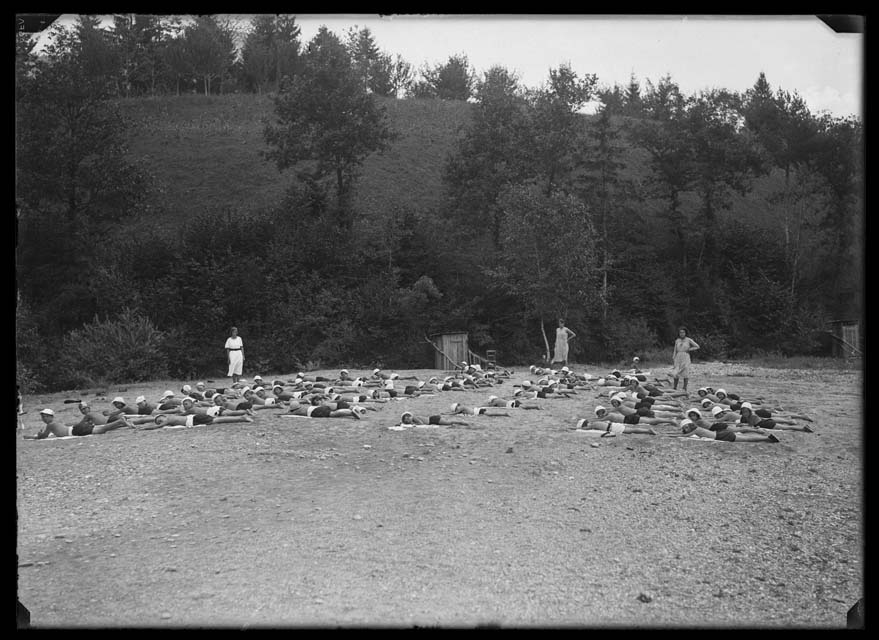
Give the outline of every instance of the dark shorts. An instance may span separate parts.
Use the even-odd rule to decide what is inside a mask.
[[[245,402],[239,402],[235,407],[236,410],[242,410],[251,409],[253,405],[249,402],[243,401]]]
[[[214,421],[214,417],[209,415],[200,413],[195,413],[197,414],[193,414],[193,425],[200,425],[209,424]]]
[[[650,408],[656,401],[652,398],[645,398],[641,399],[634,405],[635,409]]]
[[[428,419],[428,424],[435,425],[441,424],[440,423],[441,419],[442,419],[440,415],[431,415]]]
[[[644,417],[648,417],[651,418],[655,417],[655,413],[647,407],[637,408],[637,415]]]
[[[163,411],[167,410],[174,409],[179,405],[175,403],[164,403],[159,406],[159,410],[163,410]]]
[[[540,391],[537,393],[537,397],[540,398],[544,399],[547,398],[547,393],[544,391]]]
[[[762,418],[768,419],[772,417],[772,416],[771,412],[765,409],[762,408],[754,410],[754,414]]]
[[[727,399],[736,401],[740,401],[741,399],[739,395],[735,394],[727,394]]]
[[[739,402],[734,402],[729,405],[730,410],[733,411],[738,411],[741,407],[741,403]]]
[[[76,436],[81,436],[92,435],[93,431],[94,425],[90,423],[81,423],[74,425],[71,431],[71,435]]]
[[[478,408],[477,409],[477,415],[483,415],[486,413],[487,409],[486,407],[480,407]]]
[[[655,397],[663,395],[663,392],[658,390],[652,390],[648,392],[651,397]]]
[[[146,407],[138,407],[138,415],[150,415],[153,411],[153,407],[149,406],[144,406]]]
[[[389,397],[393,398],[397,397],[398,393],[397,391],[393,389],[386,390],[389,395]]]
[[[715,432],[715,439],[720,441],[733,442],[736,440],[736,436],[734,432],[727,429],[723,429]]]
[[[418,387],[414,386],[406,386],[404,390],[404,394],[407,395],[411,395],[418,391]]]
[[[330,407],[325,405],[316,406],[312,412],[310,417],[317,418],[329,418],[332,411]]]
[[[350,409],[351,405],[346,401],[341,401],[341,400],[337,402],[337,409]]]
[[[641,415],[633,414],[635,415],[631,415],[625,416],[623,420],[623,424],[627,424],[634,425],[639,424]]]
[[[773,429],[777,424],[774,420],[770,419],[763,419],[754,426],[765,429]]]

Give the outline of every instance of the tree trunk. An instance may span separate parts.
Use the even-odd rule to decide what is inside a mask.
[[[551,357],[550,347],[546,332],[543,318],[541,315],[540,322],[540,326],[542,335],[545,345],[545,357],[546,365],[549,366],[551,365]]]

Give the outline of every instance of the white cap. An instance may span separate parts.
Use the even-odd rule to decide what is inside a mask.
[[[221,394],[218,393],[213,396],[213,399],[215,403],[219,400],[225,404],[226,398]]]
[[[715,405],[711,410],[711,412],[713,416],[717,416],[718,414],[723,412],[723,408],[718,405]]]
[[[578,420],[576,429],[582,429],[582,428],[588,421],[586,418]]]
[[[404,411],[401,416],[401,420],[403,420],[407,415],[411,417],[414,415],[410,412],[408,411]]]
[[[283,392],[283,386],[278,384],[275,384],[273,387],[273,392],[274,390],[275,389],[281,389]]]
[[[377,368],[376,367],[373,371],[373,374],[377,373],[381,371],[381,369]]]
[[[703,408],[709,408],[710,405],[713,404],[711,400],[707,398],[703,399],[701,403],[700,403]]]
[[[633,357],[633,362],[640,362],[640,358],[638,356],[634,356],[636,357]]]
[[[191,403],[194,403],[194,399],[188,396],[187,396],[182,399],[182,403],[186,403],[187,401]]]
[[[196,383],[197,388],[198,386],[202,386],[202,387],[206,386],[205,383],[200,381]]]
[[[261,375],[258,375],[258,374],[252,377],[254,381],[258,380],[262,380],[262,379]]]
[[[116,403],[119,402],[123,404],[125,404],[125,401],[123,397],[119,396],[118,396],[113,399],[112,403]]]
[[[139,404],[146,401],[145,397],[142,395],[140,396],[138,396],[135,401],[136,404]]]
[[[601,415],[599,414],[603,411],[606,412],[606,408],[600,405],[599,405],[595,407],[595,411],[594,409],[596,415]]]
[[[425,385],[425,381],[420,381],[417,383],[417,387],[420,389],[424,387]]]
[[[686,411],[686,413],[689,417],[689,414],[694,412],[701,418],[702,416],[701,411],[694,407],[692,407]]]
[[[264,387],[260,386],[255,387],[253,390],[255,393],[259,391],[264,391]]]
[[[186,393],[190,392],[192,390],[190,385],[187,384],[182,387],[182,391]]]
[[[384,385],[385,390],[386,389],[394,389],[394,384],[393,380],[387,380]]]
[[[393,374],[390,374],[390,379],[393,380],[397,379],[399,378],[399,374],[395,373],[391,373]]]
[[[753,408],[750,402],[745,402],[741,404],[741,408],[744,409],[746,408],[750,410],[753,410]]]
[[[247,386],[243,386],[241,390],[242,394],[246,393],[247,391],[251,391],[251,387]]]
[[[347,374],[350,372],[346,369],[341,369],[340,372],[340,374],[344,373]]]
[[[452,411],[456,411],[459,406],[459,403],[456,402],[451,404],[450,408]]]
[[[569,372],[570,370],[567,366],[563,366],[561,369],[562,372]]]
[[[40,414],[51,415],[55,415],[55,411],[50,408],[45,408],[40,411]]]
[[[605,378],[602,377],[597,380],[597,384],[600,385],[604,385],[605,381],[606,382]]]
[[[167,390],[162,394],[161,399],[166,399],[164,398],[172,397],[175,395],[173,391]]]
[[[686,418],[681,421],[680,426],[682,427],[693,424],[692,420]]]
[[[491,402],[493,400],[497,399],[497,396],[495,395],[490,395],[489,398],[489,402]]]

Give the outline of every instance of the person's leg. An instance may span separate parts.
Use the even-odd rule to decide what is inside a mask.
[[[124,417],[117,420],[101,425],[95,425],[92,432],[94,434],[101,434],[113,430],[125,427],[130,428],[134,428],[134,425]]]
[[[657,435],[656,431],[651,428],[647,427],[640,427],[636,426],[626,425],[624,429],[624,433],[631,434],[644,434]]]
[[[687,391],[688,385],[688,378],[683,378],[683,385],[682,389],[683,391]]]
[[[330,412],[329,417],[334,418],[341,418],[348,417],[360,420],[360,414],[352,409],[338,409]]]
[[[773,434],[764,435],[753,433],[736,433],[736,437],[735,442],[779,442],[779,439]]]
[[[127,418],[129,422],[135,425],[141,425],[150,423],[154,423],[154,416],[140,416],[136,417]]]
[[[211,424],[230,423],[249,422],[253,422],[253,418],[248,415],[234,416],[229,416],[225,415],[223,416],[215,417],[211,423]]]
[[[673,389],[677,390],[679,379],[678,377],[674,377],[673,380]]]
[[[780,422],[777,417],[772,419],[777,423],[773,428],[777,430],[789,430],[800,431],[813,432],[812,428],[805,425],[801,425],[794,422]]]

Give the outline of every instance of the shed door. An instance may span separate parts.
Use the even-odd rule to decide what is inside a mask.
[[[453,334],[448,336],[448,341],[449,347],[447,352],[457,365],[458,364],[463,361],[469,361],[469,357],[467,339],[467,334]]]
[[[852,356],[856,355],[854,349],[859,347],[858,325],[855,325],[842,326],[843,340],[845,341],[844,352],[847,356]]]

